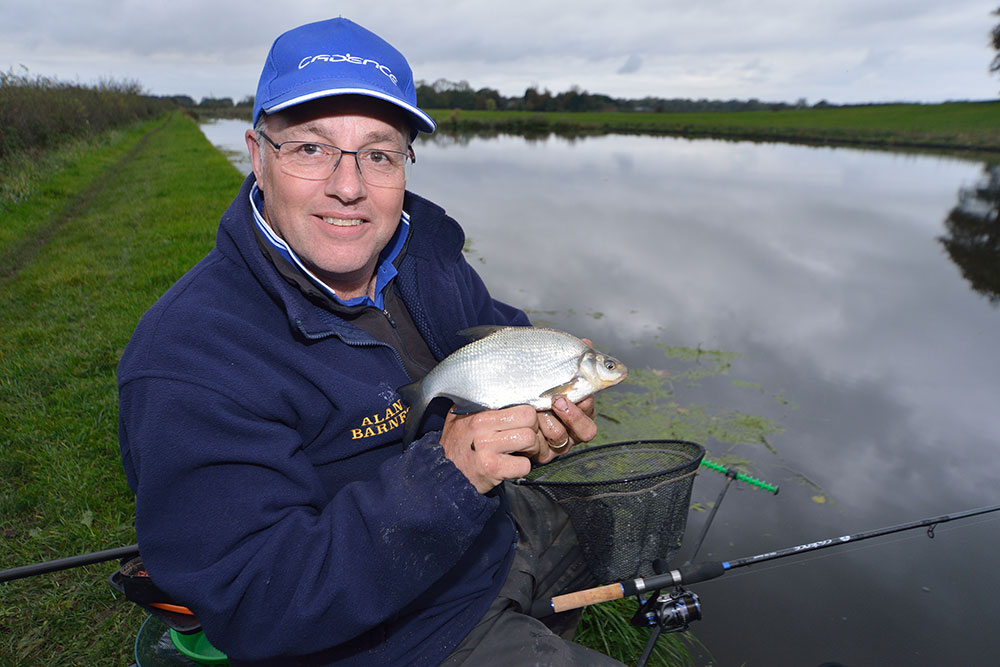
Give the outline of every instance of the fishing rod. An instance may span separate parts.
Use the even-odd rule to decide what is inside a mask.
[[[865,532],[823,540],[731,561],[708,561],[692,564],[732,482],[737,480],[776,495],[779,490],[777,486],[703,458],[700,465],[723,474],[727,479],[713,506],[690,557],[679,567],[670,569],[666,560],[659,558],[651,561],[653,576],[628,580],[537,601],[532,607],[531,614],[538,618],[598,603],[635,596],[640,606],[630,622],[638,627],[650,627],[652,631],[637,665],[644,667],[650,657],[661,634],[686,631],[691,623],[702,618],[701,604],[697,595],[685,589],[683,584],[691,584],[717,578],[729,570],[748,565],[921,527],[929,527],[928,534],[931,538],[937,524],[1000,510],[1000,504],[916,521]],[[671,591],[661,594],[661,588],[672,587]]]
[[[928,527],[928,537],[933,538],[935,527],[940,524],[994,512],[1000,511],[1000,504],[989,506],[918,520],[854,534],[829,538],[774,551],[729,561],[708,561],[683,566],[665,573],[611,584],[555,597],[550,602],[552,613],[556,613],[671,586],[697,583],[717,578],[730,570],[763,562],[814,551],[923,527]],[[693,603],[686,603],[689,612],[696,612],[697,598]]]
[[[22,566],[8,569],[0,570],[0,583],[51,572],[107,561],[124,558],[131,558],[139,555],[138,545],[130,545],[111,549]]]

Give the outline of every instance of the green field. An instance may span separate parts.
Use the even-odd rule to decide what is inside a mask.
[[[1000,101],[949,103],[929,105],[905,104],[793,109],[773,111],[718,112],[704,113],[544,113],[503,111],[433,110],[428,111],[444,131],[583,134],[618,133],[639,133],[744,140],[792,142],[839,145],[856,145],[954,151],[1000,152]]]

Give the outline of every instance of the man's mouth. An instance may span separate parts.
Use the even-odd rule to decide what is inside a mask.
[[[352,226],[357,226],[362,224],[364,220],[358,219],[345,219],[330,217],[322,217],[323,221],[330,225],[347,227]]]

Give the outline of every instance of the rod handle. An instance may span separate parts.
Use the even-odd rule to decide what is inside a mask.
[[[552,598],[551,602],[552,610],[557,613],[602,602],[624,598],[624,587],[620,582],[599,587],[571,593]]]

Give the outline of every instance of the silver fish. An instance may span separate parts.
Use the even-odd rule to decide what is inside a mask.
[[[588,344],[568,333],[549,328],[480,326],[458,332],[474,341],[457,350],[437,364],[421,381],[400,387],[398,391],[409,407],[403,441],[405,446],[414,440],[425,411],[435,397],[447,397],[455,403],[455,412],[464,414],[528,403],[538,410],[551,409],[553,396],[562,394],[574,403],[623,380],[627,375],[627,368],[618,360],[595,350]]]

